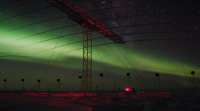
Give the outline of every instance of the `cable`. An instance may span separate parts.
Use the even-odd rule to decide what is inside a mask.
[[[173,33],[178,33],[183,32],[184,33],[195,32],[199,32],[197,31],[167,31],[163,32],[147,32],[135,33],[123,34],[119,34],[123,36],[127,35],[142,34],[146,34],[157,33],[161,34],[162,33],[170,33],[168,32]],[[44,42],[55,39],[59,38],[59,37],[55,37],[57,38],[54,38],[42,41],[31,44],[24,46],[20,47],[20,48],[25,47],[36,44]],[[63,37],[79,34],[83,32],[79,32],[79,33],[72,34],[61,36],[62,37]],[[72,44],[81,42],[83,41],[77,41],[79,42],[69,43]],[[51,49],[53,48],[45,50],[44,51],[52,50]],[[146,39],[148,40],[144,40],[147,41],[151,40],[151,39]],[[142,40],[134,40],[137,41],[144,41]],[[99,37],[102,38],[107,38],[105,37]],[[161,39],[156,39],[157,40],[163,40]],[[61,47],[66,45],[61,45],[63,46],[58,46]],[[38,54],[36,53],[34,53],[33,55]],[[96,38],[94,39],[98,39],[100,38]],[[175,40],[177,39],[173,39],[171,40]],[[152,41],[153,40],[154,40],[153,38]],[[56,48],[58,48],[57,46]],[[39,53],[41,52],[37,52]]]
[[[128,41],[124,41],[125,43],[128,42],[126,43],[131,42],[141,42],[156,41],[174,41],[175,40],[180,41],[184,40],[189,41],[194,41],[199,42],[200,39],[147,39],[143,40],[138,40]],[[11,57],[15,56],[22,57],[36,57],[34,56],[28,56],[14,55],[8,55],[4,56],[0,56],[1,57]],[[113,42],[111,43],[109,43],[97,45],[91,46],[93,47],[105,45],[110,44],[116,44]],[[79,48],[79,49],[72,50],[64,52],[63,53],[71,52],[74,51],[82,49],[83,48]],[[59,54],[56,54],[52,56],[58,55]],[[84,41],[80,41],[78,42],[82,42]],[[47,50],[52,50],[50,49],[49,49]],[[53,47],[52,49],[54,49]],[[41,51],[40,53],[42,53]]]
[[[62,17],[58,17],[46,20],[38,22],[32,24],[26,25],[16,28],[8,30],[9,31],[17,30],[18,29],[26,27],[37,24],[50,21],[53,20],[63,18],[68,16],[60,16]]]
[[[135,15],[134,16],[132,15],[132,16],[115,17],[115,18],[101,19],[96,21],[112,20],[111,19],[120,19],[120,18],[138,17],[138,16],[147,16],[147,15],[162,15],[162,14],[169,14],[169,13],[157,13],[157,14],[144,14],[142,15],[143,14]],[[34,25],[39,23],[47,22],[47,21],[51,21],[51,20],[58,19],[58,18],[63,18],[67,16],[61,16],[61,17],[57,17],[52,19],[48,19],[48,20],[40,21],[41,22],[33,23],[33,24],[25,25],[25,26],[21,26],[22,27],[15,28],[7,31],[12,31],[13,30],[19,29],[24,27],[31,26],[31,25]],[[87,12],[85,12],[86,14]],[[185,12],[184,13],[185,13]],[[170,13],[171,14],[171,13]],[[177,13],[176,13],[177,14]],[[180,14],[180,13],[179,13]]]
[[[176,14],[174,15],[182,14],[186,14],[186,12],[179,11],[181,12],[173,13],[163,13],[149,14],[141,14],[128,16],[124,16],[120,17],[110,18],[98,20],[96,21],[101,21],[114,19],[118,19],[125,18],[136,17],[145,16],[158,15],[171,14]],[[193,14],[195,13],[188,12],[188,14]],[[198,13],[197,12],[197,14],[198,14]]]
[[[136,4],[132,5],[121,6],[117,7],[113,7],[101,9],[89,11],[84,12],[87,13],[88,13],[100,11],[114,9],[119,8],[130,7],[139,5],[143,5],[156,4],[168,3],[169,2],[169,3],[176,2],[173,0],[171,1],[159,2],[149,3]],[[178,0],[176,0],[177,3]],[[181,1],[183,0],[179,0]]]
[[[178,22],[172,22],[160,23],[162,22],[158,23],[154,23],[144,24],[130,25],[125,26],[113,27],[108,28],[108,29],[117,28],[125,27],[136,26],[150,25],[156,25],[165,24],[178,23],[193,23],[200,22],[200,21],[192,21],[184,22],[180,22],[176,21]],[[42,32],[28,36],[18,39],[14,40],[16,41],[30,37],[41,34],[48,32],[50,32],[56,30],[64,28],[62,27],[58,28],[57,28]],[[76,24],[68,26],[69,27],[78,25],[80,24]],[[127,18],[125,17],[116,17],[119,18]],[[101,21],[106,20],[108,19],[102,19],[104,20],[99,20]],[[130,17],[132,17],[131,15]],[[114,19],[116,19],[115,17]]]
[[[77,49],[76,49],[64,52],[53,55],[53,56],[65,53],[75,51],[81,49],[82,49],[84,48],[81,48]],[[93,47],[105,45],[110,44],[114,44],[114,42],[110,43],[100,44],[99,45],[91,46]]]
[[[200,39],[145,39],[141,40],[137,39],[136,40],[130,41],[123,41],[126,42],[137,42],[150,41],[162,41],[160,40],[164,41],[168,41],[179,40],[200,40]],[[83,42],[84,41],[78,41],[73,43],[72,43],[60,46],[56,47],[57,48],[61,47],[72,44]],[[32,55],[38,54],[46,51],[54,49],[55,48],[49,48],[51,49],[47,49],[33,54]],[[108,37],[100,37],[98,38],[93,38],[95,39],[106,38]],[[128,34],[131,35],[133,34]],[[127,34],[126,33],[126,35],[127,35]]]
[[[64,46],[73,44],[82,42],[84,41],[80,41],[72,43],[71,43],[60,46],[53,48],[44,50],[33,54],[32,55],[38,54],[43,52],[57,48]]]
[[[0,56],[0,58],[4,58],[16,56],[19,57],[32,57],[34,56],[29,56],[17,55],[2,55],[4,56]]]
[[[130,25],[115,27],[111,27],[107,29],[119,28],[126,27],[136,26],[151,25],[155,25],[166,24],[170,24],[175,22],[166,22],[167,23],[156,23],[144,24]],[[51,40],[59,38],[60,37],[55,37],[57,38],[54,38],[42,41],[34,43],[20,47],[20,48],[25,47],[39,43]],[[55,30],[63,28],[63,27],[59,28],[58,28],[43,32],[35,34],[30,36],[24,37],[25,38],[29,37],[43,33],[49,32]],[[200,22],[200,21],[190,21],[186,22],[176,22],[177,23],[195,23]],[[74,34],[70,34],[68,35],[61,36],[63,37],[72,35]],[[136,34],[142,34],[140,33],[133,33]],[[24,39],[22,38],[20,39],[16,39],[19,40]],[[146,32],[146,33],[150,33],[150,32]],[[152,32],[152,33],[156,33],[155,32]],[[173,31],[168,31],[171,32]],[[158,33],[160,32],[156,32],[157,33]],[[74,26],[73,24],[72,26]],[[69,25],[68,27],[70,27]],[[80,33],[82,33],[81,31]]]
[[[47,69],[47,71],[43,77],[41,78],[41,82],[47,74],[55,63],[58,59],[62,53],[61,52],[54,62],[49,69],[48,71]],[[69,42],[70,44],[71,41],[75,36],[73,36]],[[62,52],[66,49],[67,45],[63,50]],[[79,27],[79,29],[78,32],[80,29]],[[36,87],[37,87],[37,86],[36,85]]]
[[[10,17],[0,20],[0,22],[3,21],[16,17],[26,14],[37,11],[45,9],[52,7],[54,6],[49,6],[47,7],[46,7],[34,10],[20,14]]]
[[[179,23],[199,23],[200,21],[190,21],[186,22],[169,22],[161,23],[163,22],[158,23],[154,23],[144,24],[138,24],[128,25],[122,26],[114,27],[106,28],[109,29],[118,28],[127,27],[138,26],[151,25],[162,25],[166,24]]]
[[[146,32],[136,33],[122,34],[119,35],[127,35],[140,34],[146,34],[157,33],[161,34],[162,33],[178,33],[182,32],[186,33],[193,32],[200,32],[198,31],[166,31],[162,32]]]
[[[126,42],[141,42],[146,41],[144,42],[149,41],[170,41],[179,40],[177,41],[181,40],[192,41],[190,40],[194,41],[192,40],[196,41],[200,40],[200,39],[147,39],[143,40],[139,40],[127,41],[123,41]]]
[[[60,74],[66,66],[71,60],[75,55],[76,54],[78,50],[76,50],[76,51],[73,55],[62,68],[59,73],[55,76],[53,80],[49,85],[47,88],[48,90],[50,86]],[[82,45],[79,47],[80,48]]]
[[[54,49],[47,64],[44,72],[42,76],[43,77],[48,66],[53,54],[54,54],[55,49]],[[66,21],[66,22],[64,26],[66,26],[67,23],[69,19],[69,17]],[[60,37],[57,42],[55,47],[57,47],[58,41],[59,43]],[[64,28],[63,29],[60,35],[61,36],[63,34]]]
[[[56,60],[54,62],[46,73],[45,76],[48,72],[52,67],[55,63],[62,53],[61,53],[60,53]],[[75,36],[76,35],[74,35],[69,42],[70,43]],[[62,52],[66,49],[68,45],[63,49],[63,51]],[[77,32],[81,29],[79,28]],[[43,76],[42,80],[44,78]]]
[[[105,65],[103,61],[97,48],[96,46],[96,49],[101,60],[103,66],[106,72],[106,74],[111,84],[114,86],[110,79],[110,78],[107,71],[105,67]],[[93,40],[93,42],[95,46],[95,42]],[[92,45],[92,47],[93,47],[93,46]]]
[[[49,39],[38,42],[27,45],[20,47],[21,48],[25,47],[36,44],[48,41],[56,39],[61,38],[68,36],[70,36],[83,33],[84,32],[77,32],[79,33],[75,33],[62,36]]]
[[[1,5],[0,6],[1,7],[12,4],[16,2],[22,1],[20,0],[16,0],[12,2],[11,2]]]
[[[123,18],[136,17],[141,16],[154,15],[168,14],[172,14],[170,13],[159,13],[155,14],[148,14],[140,15],[142,14],[138,15],[130,16],[121,17],[111,18],[98,20],[96,21],[101,21],[113,19],[118,19]],[[27,26],[36,24],[48,21],[53,20],[51,19],[43,21],[36,23],[31,24],[24,26],[22,26],[22,27],[9,30],[10,31],[22,28]],[[112,9],[117,8],[121,8],[119,7],[112,7],[107,9],[111,9],[114,8]],[[87,11],[90,12],[101,11],[99,10],[96,10],[92,11]],[[59,18],[63,18],[66,16],[61,16],[63,17],[57,17]],[[178,14],[179,14],[182,12],[183,13],[181,10]],[[106,9],[100,9],[103,10],[108,10]],[[121,6],[124,7],[128,7],[126,6]],[[177,14],[178,13],[175,13],[173,14]],[[163,3],[161,2],[160,2],[158,3]],[[146,3],[144,4],[149,4],[147,3]],[[132,6],[131,4],[130,6]],[[85,13],[87,13],[86,11]],[[167,2],[168,2],[168,1],[167,0]],[[140,3],[140,5],[141,5],[141,4]],[[129,6],[129,5],[128,4],[128,6]],[[184,13],[185,15],[185,12]],[[56,18],[55,17],[55,19],[56,19]]]
[[[18,39],[14,40],[16,41],[24,39],[30,37],[41,34],[48,32],[49,32],[60,29],[64,28],[65,27],[62,27],[58,28],[46,31],[35,34],[28,36]],[[76,23],[75,25],[65,26],[68,27],[69,27],[77,25]],[[63,37],[63,36],[62,35],[62,37]]]
[[[150,89],[148,85],[146,83],[141,77],[134,67],[132,65],[125,55],[123,54],[119,47],[115,44],[115,45],[122,54],[126,59],[128,62],[132,67],[132,70],[133,68],[136,73],[140,78],[143,82],[143,84],[144,82],[146,86]],[[133,76],[133,73],[132,74]]]
[[[111,50],[117,57],[124,65],[130,72],[132,72],[124,63],[117,55],[112,49],[107,45],[109,48],[110,49],[111,49]],[[135,75],[133,75],[136,79],[143,87],[144,88],[146,89],[137,78]],[[102,40],[106,43],[103,39]]]
[[[111,44],[115,44],[113,42],[111,43],[102,44],[93,46],[92,47],[104,45]],[[31,54],[33,55],[47,51],[46,49],[45,51],[42,51],[37,53]],[[60,53],[58,54],[54,54],[57,55],[62,54]],[[68,51],[66,52],[70,52],[72,51]],[[52,49],[47,49],[50,50]],[[81,42],[83,42],[82,40]],[[76,50],[78,50],[77,48]],[[64,53],[65,53],[65,52],[64,51]]]

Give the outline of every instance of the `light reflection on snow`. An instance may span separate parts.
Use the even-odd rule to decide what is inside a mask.
[[[40,108],[43,110],[72,110],[83,111],[104,110],[127,110],[131,109],[136,110],[141,110],[145,108],[149,109],[149,111],[154,110],[159,110],[160,106],[158,105],[162,104],[163,108],[168,108],[166,109],[177,111],[175,107],[173,105],[169,107],[170,106],[165,106],[163,105],[175,104],[174,101],[180,99],[180,97],[183,97],[182,101],[188,102],[188,101],[192,99],[188,97],[189,93],[181,92],[182,93],[172,92],[145,92],[141,91],[136,93],[126,92],[114,92],[92,93],[87,95],[83,95],[82,93],[73,92],[67,93],[60,93],[38,92],[18,92],[0,93],[0,110],[6,110],[12,107],[13,109],[24,110],[26,110],[22,108],[30,108],[27,110],[39,110],[36,108]],[[196,107],[194,106],[191,108],[195,108],[197,109],[200,107]],[[3,101],[7,101],[8,102],[3,102]]]

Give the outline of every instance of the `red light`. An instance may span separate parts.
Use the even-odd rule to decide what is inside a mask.
[[[129,88],[125,88],[125,91],[131,91],[131,89]]]

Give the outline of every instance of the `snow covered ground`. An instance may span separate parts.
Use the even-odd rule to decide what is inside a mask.
[[[90,95],[85,96],[80,93],[75,93],[71,92],[67,93],[62,93],[28,92],[9,92],[5,93],[1,92],[0,95],[0,111],[200,111],[200,92],[195,92],[194,94],[182,92],[162,92],[158,93],[150,92],[144,92],[140,91],[135,93],[115,92],[94,93]]]

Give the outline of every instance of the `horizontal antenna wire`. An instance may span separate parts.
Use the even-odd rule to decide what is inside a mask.
[[[66,66],[71,60],[75,55],[76,54],[78,50],[76,50],[76,51],[72,56],[62,68],[60,71],[54,78],[47,88],[48,90],[49,88],[56,79],[61,73]],[[79,48],[82,46],[81,44]]]
[[[117,57],[124,65],[127,69],[131,72],[131,71],[124,63],[117,55],[112,49],[108,46],[108,44],[106,44],[109,48],[110,49],[111,49],[111,50]],[[133,77],[135,77],[137,81],[141,84],[144,89],[146,89],[137,78],[134,74]],[[102,40],[106,43],[103,39]]]
[[[97,48],[96,46],[96,49],[101,60],[103,66],[105,70],[107,76],[111,84],[114,86],[114,84],[112,83],[108,74],[109,74],[107,70],[106,69],[105,65],[103,61]],[[93,40],[94,44],[95,46],[95,42]]]
[[[149,32],[135,33],[123,34],[119,34],[123,36],[138,34],[144,34],[159,33],[159,34],[166,33],[170,33],[168,32],[173,33],[180,33],[181,32],[186,33],[195,32],[199,32],[197,31],[178,31],[174,32],[170,31],[167,31],[163,32]],[[140,40],[126,41],[124,42],[129,42],[144,41],[152,41],[165,40],[169,40],[167,41],[172,40],[200,40],[198,39],[143,39],[145,40],[140,39]],[[32,54],[33,55],[43,52],[53,49],[54,48],[49,48],[51,49],[47,49],[36,53]],[[67,44],[65,44],[68,45],[78,43],[83,41],[78,41],[73,43]],[[101,37],[99,38],[93,38],[95,39],[106,38],[108,37]],[[49,39],[41,42],[45,42],[51,40],[53,39]],[[69,35],[74,35],[82,33],[81,31],[80,33],[71,34]],[[64,46],[66,45],[61,45],[63,46],[59,46],[55,48],[58,48]],[[57,38],[52,38],[55,39]],[[33,43],[36,44],[38,43]],[[40,41],[39,43],[41,43]]]
[[[182,42],[182,40],[191,41],[195,41],[199,42],[200,40],[200,39],[146,39],[144,40],[138,40],[128,41],[124,41],[125,43],[128,42],[126,43],[131,42],[141,42],[156,41],[172,41],[176,40],[177,41],[181,40]],[[7,57],[14,57],[12,56],[21,57],[37,57],[35,56],[30,56],[16,55],[2,55],[4,56],[0,56],[0,58]],[[91,46],[93,47],[105,45],[110,44],[116,44],[113,42],[111,43],[102,44]],[[82,49],[83,48],[78,48],[80,49],[69,50],[71,51],[62,52],[65,53],[70,52]],[[82,42],[84,41],[80,41],[78,42]],[[104,37],[102,38],[107,38],[105,37]],[[59,55],[57,54],[56,54],[54,55]],[[53,47],[52,49],[54,49]],[[51,50],[50,48],[49,50]],[[41,51],[40,53],[42,53]]]
[[[47,71],[43,77],[41,78],[41,82],[47,74],[55,63],[58,59],[62,53],[59,54],[59,55],[54,62],[49,69],[48,71],[47,69]],[[74,35],[69,42],[70,43],[75,36],[76,35]],[[63,49],[63,51],[62,52],[66,49],[68,45]],[[79,31],[81,27],[80,27],[77,32]],[[36,89],[38,85],[34,88]]]
[[[132,65],[125,55],[124,56],[124,52],[123,54],[119,47],[115,44],[115,45],[125,58],[132,67],[132,70],[133,68],[136,73],[140,78],[143,82],[148,88],[150,90],[149,86],[148,86],[144,80],[142,79],[140,75],[137,71]],[[133,75],[133,71],[131,74]]]
[[[0,6],[1,7],[15,3],[20,1],[22,0],[18,0],[11,2],[1,5]]]
[[[34,10],[27,12],[17,15],[10,17],[0,20],[0,22],[3,21],[16,17],[26,14],[37,11],[45,9],[52,7],[54,6],[49,6],[47,7],[46,7]]]
[[[126,27],[139,26],[148,25],[152,25],[167,24],[171,24],[175,22],[167,22],[168,23],[159,23],[145,24],[130,25],[115,27],[111,27],[108,29],[119,28]],[[120,34],[120,35],[124,35],[139,34],[154,33],[165,33],[172,32],[170,33],[179,32],[199,32],[197,31],[166,31],[164,32],[150,32],[136,33],[124,34]],[[57,37],[49,39],[34,43],[20,47],[21,48],[36,44],[44,42],[51,40],[53,40],[58,38],[60,37]],[[55,30],[63,28],[63,27],[59,28],[58,28],[47,31],[32,35],[31,36],[37,35],[43,33],[49,32]],[[199,24],[200,21],[191,21],[189,22],[176,22],[177,23],[197,23],[198,22]],[[72,34],[61,36],[62,37],[70,36],[78,33],[73,33],[75,34]],[[72,25],[70,26],[74,26],[76,25]],[[71,27],[69,26],[68,26],[66,27]],[[84,33],[82,32],[81,32],[79,33]],[[28,36],[26,37],[31,37],[29,36]]]
[[[53,54],[54,54],[55,49],[54,49],[47,64],[44,72],[42,76],[43,77],[45,73],[51,59]],[[65,27],[64,27],[60,35],[61,36],[62,35],[65,28]],[[69,19],[69,17],[66,21],[65,25],[63,26],[66,26],[67,23]],[[57,42],[55,47],[57,47],[58,41],[59,43],[60,37]]]

